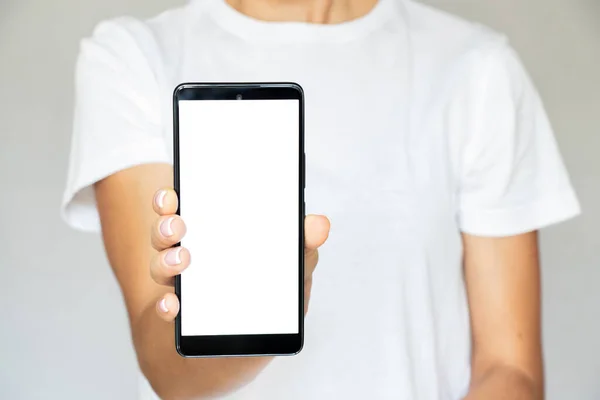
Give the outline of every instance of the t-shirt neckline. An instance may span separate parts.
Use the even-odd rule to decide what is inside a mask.
[[[228,31],[248,41],[279,43],[326,42],[341,42],[350,41],[364,36],[381,26],[393,15],[393,0],[379,0],[371,10],[363,16],[353,20],[336,24],[321,24],[302,22],[280,22],[262,21],[248,16],[238,11],[223,0],[195,0],[196,3],[203,3],[207,8],[209,13],[215,22]]]

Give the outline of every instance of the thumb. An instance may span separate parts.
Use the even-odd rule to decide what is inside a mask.
[[[307,215],[305,218],[305,250],[314,250],[318,248],[327,240],[330,229],[330,222],[327,217],[320,215]]]

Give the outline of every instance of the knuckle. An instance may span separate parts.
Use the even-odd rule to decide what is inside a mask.
[[[150,266],[150,273],[153,279],[156,280],[160,279],[162,277],[162,273],[161,273],[163,270],[162,266],[162,262],[160,260],[160,253],[158,253],[153,256]]]

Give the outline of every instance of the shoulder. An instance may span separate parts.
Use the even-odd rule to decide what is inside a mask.
[[[183,42],[182,37],[193,18],[197,22],[197,16],[203,14],[201,4],[192,1],[181,7],[170,9],[149,18],[144,18],[128,15],[119,16],[104,20],[96,24],[90,35],[82,39],[80,52],[85,54],[91,52],[95,54],[103,53],[107,56],[117,57],[130,62],[142,58],[149,64],[158,64],[178,50]]]
[[[492,85],[497,86],[513,86],[516,90],[528,78],[518,55],[511,45],[506,35],[480,23],[468,20],[411,0],[404,1],[408,30],[411,42],[414,74],[427,101],[431,101],[431,96],[435,97],[437,102],[445,103],[458,96],[463,104],[467,97],[479,96]]]
[[[455,56],[465,55],[469,53],[505,45],[507,41],[506,35],[480,23],[472,21],[430,6],[410,0],[404,0],[404,5],[409,32],[412,39],[417,41],[418,50],[432,54]]]
[[[179,29],[183,28],[189,18],[190,12],[194,9],[198,10],[198,7],[194,7],[195,2],[190,2],[184,6],[170,9],[148,18],[143,18],[130,15],[123,15],[103,20],[98,23],[94,28],[91,37],[117,38],[119,35],[121,39],[125,35],[142,41],[147,39],[152,36],[161,36]]]
[[[421,69],[430,76],[432,82],[449,81],[457,82],[476,71],[481,70],[482,66],[490,61],[490,56],[506,52],[510,45],[506,35],[480,23],[468,20],[444,11],[410,0],[405,0],[406,19],[411,42],[413,55],[417,64],[416,68]],[[471,75],[470,79],[476,78]]]

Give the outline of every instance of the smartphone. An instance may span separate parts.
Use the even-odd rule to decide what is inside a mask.
[[[304,149],[304,97],[302,88],[296,83],[183,83],[174,89],[174,185],[179,198],[178,213],[186,222],[187,232],[179,245],[184,246],[191,252],[191,264],[175,281],[175,290],[180,302],[180,311],[175,324],[176,350],[184,357],[287,355],[297,354],[303,347],[304,217],[305,158]]]

